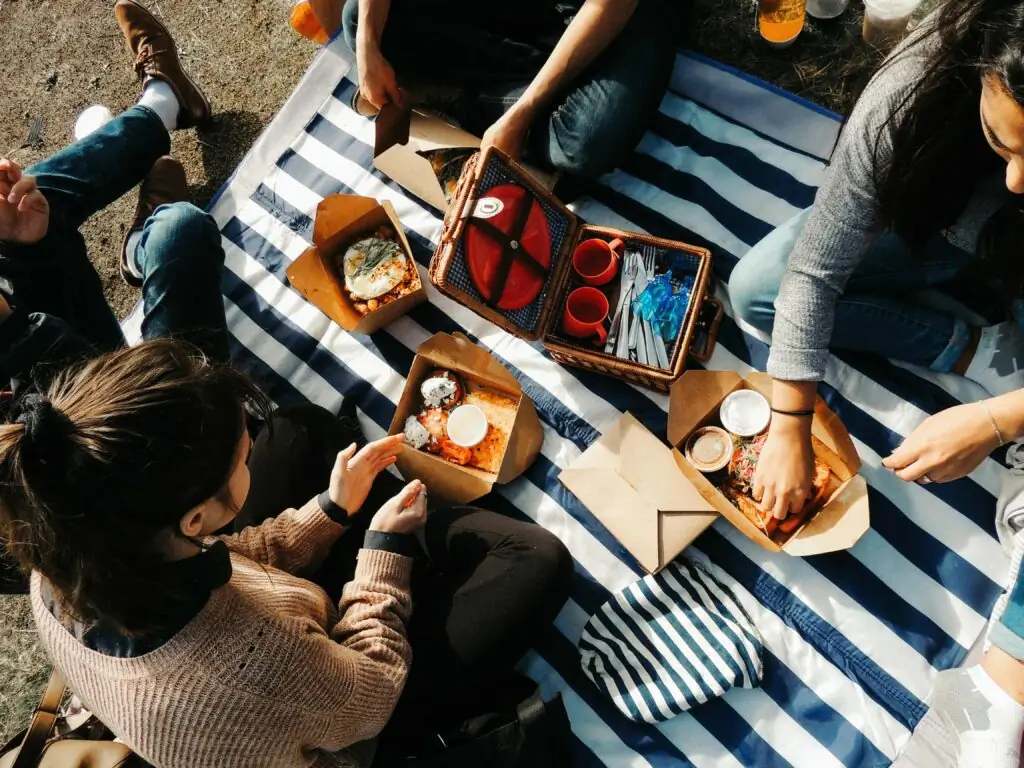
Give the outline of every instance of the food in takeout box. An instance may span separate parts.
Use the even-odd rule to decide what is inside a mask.
[[[419,287],[418,272],[390,227],[379,227],[372,236],[360,240],[348,247],[340,257],[335,259],[335,269],[344,276],[344,286],[355,310],[361,315],[365,315],[396,299],[411,293]]]
[[[398,468],[406,479],[420,479],[429,487],[432,496],[454,503],[467,503],[489,492],[494,483],[506,483],[518,476],[532,463],[540,449],[542,433],[533,403],[522,392],[517,380],[490,354],[460,334],[451,335],[438,333],[420,346],[408,375],[405,390],[396,410],[389,434],[403,434],[409,447],[398,457]]]
[[[542,340],[554,359],[666,390],[683,370],[710,286],[710,253],[705,249],[625,230],[587,225],[498,149],[491,147],[467,161],[430,267],[431,281],[443,292],[512,333],[528,340]],[[706,322],[704,354],[713,343],[714,325]]]
[[[346,330],[364,333],[371,333],[409,311],[413,307],[426,300],[426,293],[397,215],[389,203],[353,195],[331,195],[318,205],[313,234],[313,245],[286,269],[289,284]]]
[[[517,408],[516,399],[504,393],[473,382],[464,383],[459,375],[449,370],[438,369],[430,372],[420,385],[422,408],[419,414],[407,416],[404,428],[406,442],[414,448],[431,452],[457,465],[475,467],[490,472],[498,472],[511,432]]]
[[[762,396],[770,391],[771,379],[763,373],[752,373],[744,380],[736,372],[692,370],[685,372],[671,388],[668,427],[669,448],[630,414],[624,414],[559,475],[562,481],[651,574],[667,565],[721,516],[763,548],[800,557],[851,548],[868,529],[870,522],[866,481],[857,474],[860,463],[851,440],[839,419],[819,399],[812,426],[816,473],[814,483],[815,493],[807,513],[785,519],[774,532],[758,506],[740,498],[749,499],[749,483],[759,451],[759,440],[732,436],[720,426],[721,403],[733,392],[751,391]]]
[[[438,210],[445,211],[448,207],[455,190],[466,159],[476,153],[480,145],[480,139],[434,115],[409,110],[389,104],[382,108],[375,119],[374,166],[406,189]],[[544,188],[552,189],[557,175],[531,168],[531,173]]]

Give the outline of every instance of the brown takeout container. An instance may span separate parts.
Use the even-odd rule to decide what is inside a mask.
[[[288,281],[299,293],[347,331],[369,334],[390,323],[427,299],[427,294],[400,221],[391,203],[361,196],[337,194],[324,198],[317,207],[313,236],[313,244],[286,269]],[[381,225],[390,225],[415,272],[414,281],[418,287],[408,294],[382,305],[378,309],[361,316],[343,290],[343,277],[337,274],[331,263],[332,256],[361,238],[370,235]]]
[[[479,138],[435,116],[387,105],[378,114],[375,123],[374,167],[439,211],[447,211],[449,204],[429,160],[419,153],[447,149],[478,150],[481,142]],[[555,174],[546,173],[531,167],[530,172],[545,189],[552,189],[557,178]]]
[[[667,392],[686,368],[702,305],[706,301],[715,301],[711,295],[711,253],[707,249],[626,230],[586,224],[532,177],[525,169],[499,150],[492,147],[468,160],[460,179],[454,200],[446,215],[441,236],[429,268],[429,279],[439,290],[512,334],[531,341],[539,340],[557,362],[587,369]],[[674,348],[669,349],[670,367],[666,369],[624,360],[588,344],[587,340],[575,340],[560,332],[563,309],[569,292],[582,284],[572,271],[572,256],[578,244],[588,238],[616,239],[655,246],[687,254],[693,259],[695,283],[687,312]],[[541,295],[541,311],[535,328],[520,328],[502,311],[460,287],[452,277],[460,243],[475,212],[485,171],[491,163],[500,163],[510,176],[536,198],[543,201],[567,225],[567,234],[551,259],[550,276]],[[714,343],[712,336],[704,346],[702,360],[707,358]],[[614,291],[619,283],[618,275],[605,289]],[[718,324],[713,322],[711,333],[717,332]],[[614,292],[609,301],[614,311]]]
[[[717,422],[719,405],[728,394],[739,389],[752,389],[770,397],[771,378],[763,373],[750,373],[745,379],[733,371],[687,370],[671,388],[668,427],[669,448],[628,413],[560,474],[560,479],[640,562],[652,574],[669,564],[721,515],[750,539],[767,549],[800,557],[851,548],[871,526],[866,481],[856,473],[861,465],[851,439],[838,417],[818,398],[811,432],[821,442],[815,445],[816,454],[833,472],[833,485],[823,506],[781,546],[746,518],[716,487],[685,458],[681,449],[693,430]]]
[[[495,483],[505,484],[521,475],[537,458],[543,439],[543,431],[532,400],[523,394],[518,381],[496,358],[461,334],[438,333],[420,345],[409,372],[404,390],[389,430],[390,435],[403,434],[406,418],[419,412],[421,407],[420,385],[430,371],[439,368],[455,371],[465,379],[501,392],[517,402],[517,410],[509,441],[497,473],[455,464],[431,453],[406,446],[398,456],[397,467],[405,479],[420,479],[426,484],[431,496],[455,504],[466,504],[488,494]]]

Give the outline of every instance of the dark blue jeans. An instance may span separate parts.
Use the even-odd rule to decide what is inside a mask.
[[[37,366],[56,367],[74,359],[112,350],[126,343],[118,321],[104,299],[101,282],[88,257],[80,226],[91,216],[138,185],[158,158],[170,151],[169,135],[160,120],[146,107],[131,108],[82,141],[76,142],[28,170],[51,205],[50,229],[40,242],[26,246],[0,245],[0,287],[15,313],[0,325],[0,381],[25,382]],[[224,256],[216,223],[208,214],[187,203],[160,206],[146,222],[135,256],[143,276],[143,338],[172,336],[187,339],[215,358],[227,359],[227,336],[220,285]]]
[[[464,87],[466,95],[453,116],[469,131],[480,136],[494,121],[513,106],[545,62],[563,30],[555,11],[549,19],[523,20],[503,31],[493,19],[505,16],[512,20],[518,11],[516,3],[480,3],[477,9],[465,0],[392,0],[382,42],[382,53],[395,69],[400,82]],[[527,145],[526,159],[576,175],[592,178],[612,169],[641,139],[666,90],[674,65],[686,3],[676,0],[640,0],[636,11],[618,37],[566,91],[547,114],[533,125]],[[351,0],[344,9],[343,33],[348,46],[355,52],[359,2]],[[572,12],[560,5],[563,18]]]
[[[972,256],[938,237],[931,242],[923,259],[915,259],[906,244],[891,231],[879,236],[848,281],[836,304],[831,348],[870,352],[948,373],[962,355],[970,340],[970,330],[966,321],[949,309],[929,305],[921,300],[920,292],[939,287],[946,293],[951,283],[973,260]],[[736,314],[763,332],[771,334],[775,315],[775,301],[788,266],[789,257],[810,213],[810,208],[777,228],[742,257],[730,276],[729,297]]]
[[[91,135],[28,170],[51,205],[49,232],[40,242],[26,246],[0,244],[0,290],[15,311],[0,324],[0,387],[10,382],[17,392],[45,385],[50,375],[70,363],[118,348],[126,343],[118,322],[105,300],[100,279],[90,262],[79,227],[91,216],[139,184],[159,157],[169,152],[169,137],[161,121],[147,107],[133,107]],[[228,344],[221,289],[221,274],[224,258],[218,227],[209,215],[186,202],[159,207],[145,224],[135,257],[144,277],[142,292],[144,306],[143,337],[151,338],[171,336],[188,340],[216,359],[227,360]],[[23,577],[0,551],[0,593],[25,591]]]

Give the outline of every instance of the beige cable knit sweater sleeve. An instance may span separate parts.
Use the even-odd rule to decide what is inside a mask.
[[[256,526],[248,527],[233,535],[221,537],[229,549],[260,563],[294,574],[318,566],[344,530],[343,526],[328,518],[315,497],[298,510],[290,508]]]
[[[404,688],[412,656],[406,633],[412,607],[410,587],[413,560],[390,552],[363,549],[359,553],[354,579],[345,586],[340,606],[340,617],[327,636],[312,624],[307,635],[308,646],[296,661],[296,667],[316,672],[308,676],[297,668],[292,673],[306,677],[301,686],[319,706],[311,715],[318,718],[323,730],[318,740],[322,749],[337,750],[359,741],[376,737],[387,723]]]

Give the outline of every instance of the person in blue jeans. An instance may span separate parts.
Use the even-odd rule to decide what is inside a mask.
[[[314,0],[312,6],[325,29],[337,30],[340,18],[345,41],[356,56],[360,87],[353,106],[365,115],[389,103],[422,106],[444,112],[482,140],[483,147],[494,145],[516,159],[526,156],[529,161],[582,177],[595,177],[613,168],[641,139],[669,84],[687,3],[676,0],[529,0],[525,2],[476,2],[472,0],[350,0],[342,11],[342,0]]]
[[[173,40],[163,24],[134,0],[118,0],[114,10],[144,86],[140,102],[89,135],[25,171],[12,159],[0,158],[0,388],[17,396],[46,383],[50,375],[69,363],[114,350],[126,343],[120,325],[104,298],[101,281],[90,261],[80,228],[87,219],[141,183],[137,210],[121,248],[121,276],[131,285],[141,287],[144,309],[143,338],[174,336],[194,343],[213,359],[227,360],[228,340],[220,284],[224,258],[218,226],[208,214],[189,203],[185,173],[180,163],[169,156],[171,131],[199,125],[210,118],[209,102],[180,66]],[[0,589],[5,592],[24,590],[24,580],[0,557]]]

